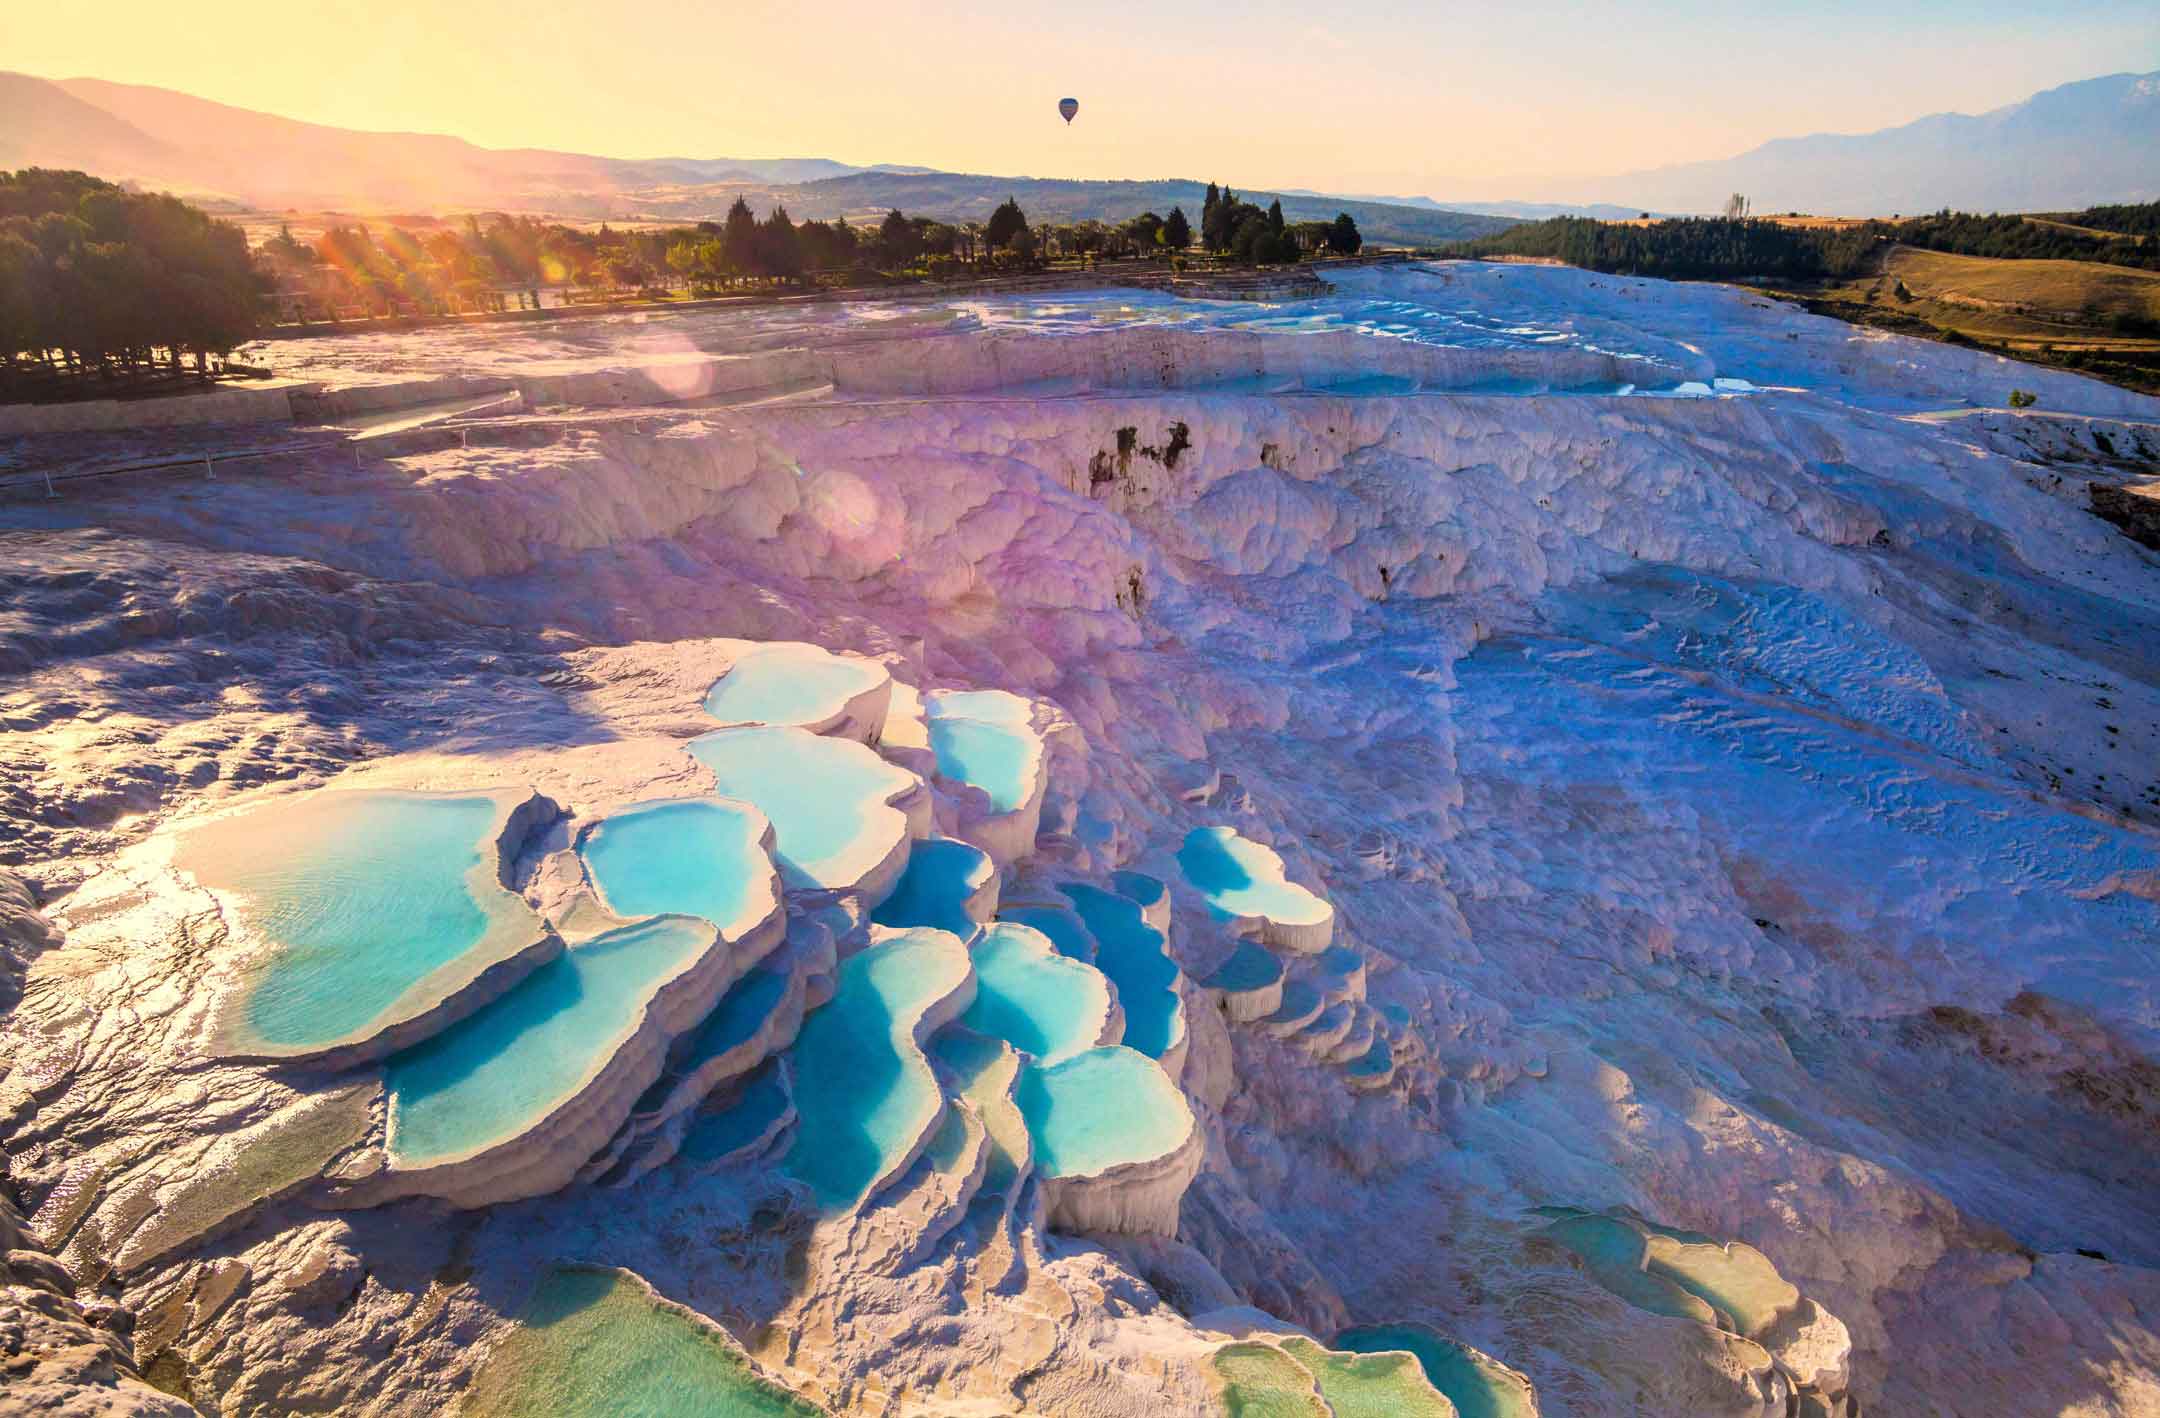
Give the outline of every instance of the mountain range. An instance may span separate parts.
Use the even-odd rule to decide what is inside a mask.
[[[1116,219],[1181,204],[1196,217],[1205,188],[1192,180],[1090,181],[952,173],[900,165],[857,166],[822,158],[615,158],[537,149],[490,149],[444,135],[355,131],[265,114],[154,87],[0,72],[0,166],[70,167],[235,208],[434,212],[497,209],[589,218],[684,220],[717,216],[739,196],[761,211],[782,203],[798,218],[862,217],[893,208],[955,220],[980,220],[1009,195],[1040,219]],[[1982,115],[1942,114],[1872,133],[1778,139],[1732,158],[1651,168],[1618,176],[1522,182],[1518,190],[1544,189],[1548,201],[1453,201],[1424,196],[1333,195],[1302,189],[1242,193],[1261,203],[1278,197],[1291,220],[1325,219],[1347,209],[1371,240],[1422,245],[1488,233],[1515,221],[1566,213],[1607,217],[1720,210],[1730,193],[1747,193],[1757,210],[1880,216],[1954,207],[1971,210],[2059,210],[2160,197],[2160,73],[2116,75],[2066,84]]]
[[[1544,184],[1569,201],[1619,203],[1642,211],[1717,212],[1733,192],[1749,195],[1756,211],[1874,216],[1907,215],[1946,207],[1974,211],[2066,211],[2097,204],[2160,199],[2160,72],[2119,74],[2065,84],[1980,115],[1946,113],[1866,134],[1821,134],[1775,140],[1729,159],[1663,166],[1616,176]]]
[[[116,180],[241,207],[433,212],[496,209],[592,218],[695,219],[720,215],[739,196],[761,212],[783,203],[796,219],[876,215],[893,208],[955,220],[982,219],[1010,195],[1040,220],[1121,219],[1183,203],[1196,221],[1205,188],[1195,181],[1103,182],[952,174],[901,165],[856,166],[821,158],[669,158],[634,160],[532,149],[496,150],[442,135],[360,132],[254,112],[159,88],[86,79],[53,80],[0,72],[0,169],[30,165],[77,168]],[[1370,239],[1420,245],[1485,234],[1509,224],[1504,220],[1431,208],[1282,194],[1286,218],[1321,221],[1349,209]],[[1248,193],[1263,204],[1278,194]]]

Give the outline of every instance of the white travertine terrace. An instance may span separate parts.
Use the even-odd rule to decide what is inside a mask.
[[[1254,1305],[1327,1343],[1353,1325],[1424,1325],[1490,1352],[1582,1418],[1851,1412],[2140,1412],[2160,1378],[2148,1128],[2160,1031],[2152,746],[2160,741],[2160,583],[2151,554],[2086,504],[2156,453],[2160,403],[2073,376],[1816,319],[1755,292],[1463,261],[1341,274],[1328,298],[1231,311],[1134,292],[885,305],[873,320],[837,303],[294,342],[280,353],[382,429],[184,482],[146,474],[1,508],[2,859],[30,884],[0,891],[0,1099],[11,1188],[75,1290],[133,1310],[135,1359],[227,1413],[444,1410],[482,1362],[472,1343],[557,1259],[622,1265],[739,1332],[835,1411],[1211,1415],[1205,1310]],[[605,1161],[600,1192],[573,1186],[441,1226],[430,1202],[325,1210],[385,1175],[375,1068],[344,1077],[205,1054],[221,973],[240,957],[209,897],[171,873],[159,833],[287,787],[468,792],[519,783],[563,807],[503,882],[573,941],[605,926],[569,851],[576,826],[624,805],[714,791],[686,744],[713,726],[700,701],[747,644],[788,641],[889,665],[906,686],[994,688],[1061,711],[1013,912],[1057,938],[1034,879],[1111,890],[1134,864],[1176,887],[1163,958],[1187,973],[1175,1078],[1193,1125],[1125,1194],[991,1180],[997,1088],[846,1217],[824,1216],[786,1173],[815,1143],[785,1090],[801,1041],[642,1134],[700,1084],[680,1031],[632,1032],[616,1128],[566,1126],[530,1161],[467,1180],[522,1190]],[[1210,981],[1237,944],[1189,903],[1173,854],[1209,824],[1276,845],[1339,916],[1329,951],[1280,950],[1275,1008],[1248,1021]],[[967,792],[935,781],[908,792],[842,884],[790,891],[786,969],[813,1025],[918,838],[963,828]],[[1623,1207],[1688,1228],[1665,1259],[1697,1280],[1768,1294],[1752,1251],[1802,1298],[1675,1317],[1622,1299],[1524,1212],[1549,1203]],[[878,747],[804,734],[927,778],[928,733],[897,682]],[[408,425],[418,403],[508,391],[522,408]],[[20,456],[124,461],[181,435],[147,433]],[[782,792],[817,776],[776,757]],[[1567,1314],[1529,1336],[1510,1316]]]
[[[560,815],[558,805],[530,790],[484,789],[457,794],[318,794],[277,798],[189,827],[171,852],[175,867],[212,895],[249,953],[221,995],[210,1028],[212,1052],[229,1059],[289,1062],[332,1072],[379,1059],[474,1012],[560,953],[563,942],[510,887],[514,860],[537,829]],[[251,1016],[287,965],[321,947],[282,939],[280,919],[315,921],[344,909],[335,898],[358,887],[384,891],[384,884],[356,882],[343,864],[352,847],[339,839],[344,819],[371,804],[412,805],[485,798],[493,811],[480,836],[473,866],[461,875],[478,919],[467,943],[433,966],[392,983],[393,996],[353,1027],[304,1039],[269,1039]],[[388,954],[402,935],[433,929],[429,917],[411,918],[391,909],[367,911],[352,927]],[[258,898],[258,878],[289,897],[310,889],[329,901],[304,909]],[[309,870],[321,873],[320,885],[304,887],[282,876],[293,855],[303,854]],[[392,882],[381,904],[394,902],[401,884]]]

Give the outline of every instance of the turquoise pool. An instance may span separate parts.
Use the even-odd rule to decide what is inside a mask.
[[[1091,964],[1096,960],[1097,944],[1071,907],[1028,905],[1000,908],[999,918],[1030,926],[1049,938],[1058,951],[1069,958]]]
[[[725,1107],[698,1113],[687,1128],[676,1155],[690,1163],[706,1163],[725,1158],[769,1135],[787,1113],[792,1104],[776,1063],[768,1062],[745,1080],[735,1098]]]
[[[1192,830],[1178,852],[1178,862],[1188,881],[1207,899],[1212,909],[1222,918],[1257,917],[1285,925],[1313,925],[1332,918],[1332,908],[1316,894],[1286,879],[1280,857],[1272,849],[1247,839],[1229,827],[1205,827]]]
[[[1062,886],[1098,946],[1095,964],[1115,986],[1125,1014],[1125,1045],[1155,1059],[1183,1040],[1184,1028],[1181,1006],[1175,987],[1178,969],[1166,953],[1164,936],[1144,919],[1139,905],[1122,895],[1084,884]]]
[[[833,1000],[807,1018],[791,1053],[800,1126],[788,1164],[792,1174],[809,1185],[823,1207],[836,1212],[856,1205],[912,1153],[939,1118],[943,1106],[938,1084],[913,1034],[929,1007],[963,986],[971,969],[967,950],[948,933],[918,929],[873,945],[840,963]]]
[[[696,1072],[701,1066],[750,1040],[772,1015],[786,995],[790,977],[786,970],[760,967],[750,970],[726,992],[719,1003],[691,1035],[682,1057],[639,1100],[636,1112],[660,1107],[676,1082]]]
[[[777,899],[772,864],[762,844],[763,816],[740,805],[712,799],[683,799],[640,805],[612,814],[583,834],[578,851],[604,903],[617,915],[628,918],[662,914],[698,915],[735,937],[768,915]]]
[[[374,1032],[423,1007],[417,1000],[401,1011],[399,1002],[472,952],[499,953],[526,945],[544,929],[521,900],[499,886],[496,839],[509,809],[507,795],[332,791],[306,794],[198,828],[184,837],[177,862],[203,884],[234,900],[243,928],[268,947],[251,972],[239,1023],[252,1040],[288,1048],[323,1046]]]
[[[878,864],[906,833],[906,820],[888,801],[917,782],[913,775],[884,761],[864,745],[783,726],[723,729],[691,741],[690,752],[714,773],[721,795],[743,799],[763,811],[774,825],[776,859],[790,885],[809,887],[851,887]]]
[[[997,870],[987,855],[978,848],[961,841],[939,838],[914,843],[906,869],[894,890],[872,915],[875,923],[896,928],[929,927],[950,931],[965,940],[972,938],[981,925],[965,911],[965,903],[989,884]]]
[[[1024,1066],[1015,1085],[1015,1098],[1028,1129],[1038,1170],[1050,1178],[1094,1174],[1116,1166],[1165,1156],[1183,1143],[1194,1124],[1187,1101],[1153,1059],[1120,1045],[1087,1050],[1054,1064]]]
[[[1024,925],[1001,921],[991,926],[971,950],[977,977],[976,998],[960,1021],[976,1032],[1000,1038],[1047,1064],[1098,1044],[1111,1006],[1109,988],[1098,970],[1056,953],[1047,937]]]
[[[983,789],[998,812],[1011,812],[1025,805],[1034,793],[1042,754],[1041,741],[1032,728],[1029,701],[1001,690],[935,693],[924,699],[928,737],[942,777]]]
[[[728,724],[803,726],[825,724],[843,713],[849,700],[880,685],[888,677],[884,666],[873,661],[834,654],[817,646],[796,642],[781,642],[759,646],[746,652],[709,691],[703,704],[707,714]]]
[[[712,943],[713,928],[703,921],[668,915],[621,928],[569,949],[480,1011],[388,1060],[389,1152],[398,1167],[417,1168],[460,1159],[517,1137],[572,1097],[638,1023],[648,1000],[659,987],[696,961]]]

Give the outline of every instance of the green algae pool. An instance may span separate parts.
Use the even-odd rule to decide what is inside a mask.
[[[703,921],[665,915],[609,932],[568,950],[471,1016],[388,1060],[389,1151],[396,1166],[411,1168],[458,1160],[519,1136],[573,1096],[639,1024],[646,1004],[658,988],[695,962],[713,943],[713,928]]]
[[[1336,1418],[1455,1418],[1452,1404],[1428,1382],[1417,1359],[1406,1353],[1346,1353],[1328,1350],[1299,1335],[1284,1340],[1282,1348],[1315,1378],[1320,1394]]]
[[[459,1411],[466,1418],[820,1418],[826,1411],[761,1376],[730,1336],[690,1311],[659,1299],[631,1274],[616,1270],[556,1267],[543,1278],[512,1332],[496,1345],[467,1392]]]
[[[771,820],[775,834],[774,856],[790,886],[849,888],[880,862],[907,832],[906,817],[889,805],[891,799],[917,782],[913,775],[888,763],[863,745],[782,726],[723,729],[691,741],[689,752],[714,773],[720,794],[751,802]]]
[[[212,822],[185,835],[176,862],[203,884],[232,899],[244,929],[265,944],[235,1021],[236,1042],[297,1052],[361,1038],[418,1013],[466,973],[531,943],[544,929],[526,905],[497,881],[497,844],[515,795],[326,790],[276,802],[247,814]]]
[[[1112,1005],[1108,985],[1096,969],[1056,953],[1047,937],[1025,925],[1003,921],[993,924],[971,950],[978,983],[975,999],[960,1021],[971,1029],[1003,1040],[1049,1064],[1099,1044]]]
[[[1094,964],[1115,986],[1125,1014],[1124,1044],[1152,1058],[1159,1058],[1184,1037],[1181,1003],[1176,992],[1177,966],[1167,955],[1164,934],[1146,921],[1138,904],[1123,895],[1080,883],[1062,886],[1098,947]]]
[[[1334,1342],[1336,1348],[1359,1353],[1403,1351],[1415,1356],[1429,1382],[1453,1403],[1462,1418],[1537,1418],[1538,1409],[1532,1389],[1523,1376],[1483,1354],[1420,1324],[1359,1326],[1339,1334]]]
[[[697,915],[735,937],[769,913],[778,897],[771,862],[761,842],[765,824],[762,815],[742,805],[715,799],[680,799],[634,806],[606,817],[583,834],[578,851],[605,905],[616,915],[627,918],[665,914]]]
[[[937,1081],[915,1039],[916,1026],[930,1007],[964,986],[971,970],[967,949],[946,932],[916,929],[873,945],[840,963],[833,999],[807,1018],[792,1050],[795,1105],[801,1121],[787,1167],[829,1211],[842,1211],[858,1203],[914,1153],[939,1118],[943,1104]]]
[[[1211,1356],[1211,1365],[1223,1383],[1222,1398],[1227,1418],[1328,1418],[1328,1411],[1319,1398],[1314,1377],[1295,1360],[1274,1345],[1253,1341],[1226,1344]]]
[[[758,646],[744,653],[712,687],[703,701],[706,714],[727,724],[802,726],[826,723],[845,711],[848,701],[876,687],[888,677],[884,666],[873,661],[835,654],[808,643],[780,642]]]
[[[1195,1124],[1187,1101],[1154,1060],[1125,1046],[1091,1048],[1052,1065],[1029,1065],[1021,1070],[1013,1091],[1031,1139],[1038,1172],[1053,1178],[1096,1174],[1117,1166],[1162,1157],[1183,1144]]]

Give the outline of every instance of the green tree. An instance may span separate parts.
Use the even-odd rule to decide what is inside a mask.
[[[1181,251],[1190,245],[1192,237],[1191,225],[1180,207],[1174,206],[1164,222],[1160,235],[1161,244],[1174,251]]]
[[[897,270],[911,266],[922,253],[919,229],[896,207],[887,214],[879,228],[878,243],[879,252],[886,269]]]
[[[727,269],[732,275],[762,274],[759,256],[758,223],[746,200],[739,195],[726,214],[721,236]]]
[[[782,279],[794,279],[800,276],[804,268],[802,243],[783,205],[777,205],[757,230],[756,245],[761,273]]]
[[[1028,222],[1023,211],[1015,198],[1009,196],[1007,201],[994,210],[985,228],[984,238],[987,245],[993,250],[1012,248],[1018,239],[1029,232]]]
[[[1341,212],[1329,227],[1327,245],[1330,251],[1340,255],[1356,255],[1362,248],[1362,236],[1353,218],[1347,212]]]

